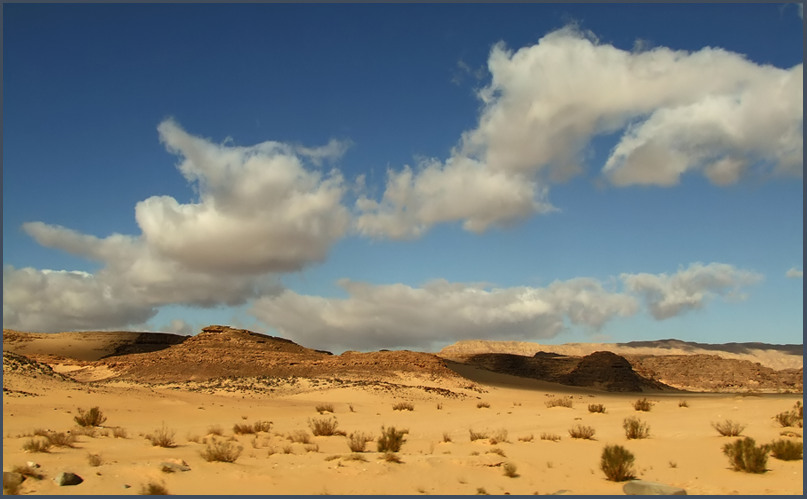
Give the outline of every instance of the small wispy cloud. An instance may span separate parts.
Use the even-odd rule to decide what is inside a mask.
[[[799,279],[803,278],[803,270],[793,267],[788,270],[785,275],[789,278],[799,278]]]

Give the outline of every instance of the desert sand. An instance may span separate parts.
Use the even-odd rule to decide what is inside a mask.
[[[300,381],[297,387],[278,391],[275,395],[242,393],[204,393],[119,382],[96,386],[46,379],[22,378],[11,380],[15,389],[38,395],[4,395],[3,417],[4,427],[3,453],[4,471],[33,460],[46,478],[25,480],[20,491],[27,494],[137,494],[146,482],[162,483],[171,494],[476,494],[547,494],[562,491],[572,494],[621,494],[623,484],[607,481],[599,468],[600,453],[605,444],[619,443],[635,454],[637,477],[685,488],[689,494],[801,494],[803,490],[803,461],[768,460],[768,472],[759,475],[733,471],[720,447],[735,437],[720,437],[709,423],[729,418],[747,425],[744,434],[764,443],[780,437],[783,430],[771,417],[791,408],[800,395],[640,394],[655,402],[650,412],[636,412],[631,405],[639,394],[615,394],[555,385],[455,365],[459,372],[475,382],[476,389],[458,389],[461,398],[448,398],[413,389],[387,393],[359,388],[331,388]],[[288,441],[287,435],[297,430],[309,431],[308,419],[325,418],[314,407],[332,403],[340,431],[364,431],[378,436],[382,425],[409,430],[400,453],[401,463],[387,462],[370,441],[363,460],[346,460],[350,453],[345,436],[311,436],[312,446]],[[108,418],[104,426],[125,428],[128,438],[115,438],[101,427],[96,437],[79,436],[74,448],[55,448],[47,453],[27,453],[21,447],[35,429],[61,431],[72,430],[77,409],[98,406]],[[205,447],[201,440],[212,426],[221,427],[225,438],[233,435],[233,425],[270,419],[271,432],[233,436],[244,450],[235,463],[207,462],[199,454]],[[636,414],[650,425],[649,439],[626,440],[621,420]],[[175,432],[175,448],[156,447],[143,437],[164,425]],[[567,430],[577,423],[596,428],[594,440],[571,439]],[[57,486],[51,478],[63,471],[72,471],[85,479],[77,486]],[[508,440],[494,444],[488,439],[469,440],[469,430],[493,434],[505,429]],[[171,459],[184,460],[191,470],[165,474],[159,464]],[[545,406],[549,397],[573,396],[573,408]],[[515,463],[518,477],[504,476],[501,463]],[[588,413],[589,403],[605,404],[606,414]],[[89,465],[87,453],[99,453],[103,462],[97,467]],[[412,403],[414,410],[393,411],[393,404],[403,401]],[[562,438],[556,442],[540,439],[541,433],[554,433]],[[479,401],[490,404],[490,408],[477,408]],[[690,407],[679,407],[679,400],[686,400]]]

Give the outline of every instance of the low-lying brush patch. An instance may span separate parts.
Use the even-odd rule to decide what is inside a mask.
[[[353,452],[364,452],[366,448],[367,443],[373,440],[373,436],[360,431],[352,432],[348,437],[348,443],[349,449]]]
[[[41,480],[45,476],[41,473],[34,467],[30,465],[26,464],[27,465],[18,465],[13,467],[12,471],[24,476],[25,477],[33,478],[37,480]]]
[[[233,431],[235,435],[254,434],[255,432],[253,426],[249,424],[235,424],[233,427]]]
[[[97,467],[101,465],[103,461],[101,455],[99,454],[88,453],[87,457],[89,465],[95,467]]]
[[[49,452],[52,446],[51,442],[45,437],[35,437],[30,439],[23,444],[23,450],[28,452],[41,453],[45,453]]]
[[[502,449],[497,447],[498,448],[493,448],[487,451],[486,453],[490,453],[499,455],[502,457],[506,457],[505,453]]]
[[[647,412],[651,410],[653,402],[649,401],[645,398],[636,400],[632,405],[636,411],[642,411]]]
[[[712,423],[712,427],[716,429],[722,436],[739,436],[742,432],[744,430],[745,426],[731,420],[726,420],[722,422]]]
[[[403,462],[399,456],[393,452],[391,451],[385,453],[383,457],[385,461],[390,462],[401,464]]]
[[[311,444],[308,444],[304,446],[305,451],[308,452],[319,452],[319,445],[315,443]]]
[[[554,434],[545,432],[540,435],[540,439],[542,440],[546,440],[555,442],[561,440],[561,436]]]
[[[393,405],[392,409],[400,411],[404,410],[413,411],[414,409],[414,405],[410,403],[406,402],[401,402],[394,405]]]
[[[481,439],[485,439],[489,437],[487,433],[483,432],[476,432],[472,429],[469,429],[470,439],[472,441],[478,440]]]
[[[573,408],[573,399],[569,395],[565,397],[555,397],[551,398],[545,402],[546,407],[550,408],[555,407],[560,407]]]
[[[595,433],[595,429],[589,426],[584,426],[578,424],[568,430],[571,437],[577,439],[592,439]]]
[[[79,415],[74,417],[74,421],[80,426],[85,427],[95,427],[100,426],[108,419],[103,414],[99,407],[93,407],[86,411],[84,409],[78,408]]]
[[[74,428],[70,433],[75,436],[87,436],[94,439],[97,435],[97,428],[92,426],[86,427],[82,427],[81,426]]]
[[[337,434],[338,421],[333,418],[320,418],[318,419],[309,419],[308,423],[314,436],[332,436]]]
[[[381,431],[381,435],[377,440],[377,446],[378,452],[398,452],[405,441],[404,435],[408,433],[408,430],[397,430],[393,427],[386,428],[382,426]]]
[[[478,407],[476,408],[490,408],[490,404],[487,402],[478,402],[476,406]]]
[[[326,413],[324,412],[334,413],[334,408],[332,404],[321,404],[316,406],[316,411],[321,414]]]
[[[678,406],[681,407],[688,408],[689,406],[688,401],[684,400],[680,400],[678,403]]]
[[[151,434],[146,435],[145,438],[151,442],[153,446],[157,446],[167,448],[172,448],[177,446],[176,442],[174,440],[175,431],[168,429],[164,424],[162,427],[156,430]]]
[[[311,435],[307,431],[303,430],[296,430],[288,435],[287,437],[291,442],[296,443],[311,444]]]
[[[442,441],[445,443],[448,443],[452,442],[452,439],[449,433],[448,432],[444,432]]]
[[[73,448],[75,447],[76,437],[71,434],[63,432],[50,432],[45,436],[51,444],[55,447],[66,447]]]
[[[605,407],[603,404],[589,404],[588,407],[588,411],[591,413],[604,413],[606,412]]]
[[[223,429],[218,425],[213,425],[215,426],[210,426],[207,431],[207,435],[222,436],[223,434]]]
[[[766,470],[766,466],[769,449],[767,445],[756,446],[754,439],[747,437],[724,445],[723,452],[728,458],[734,470],[752,473],[764,473]]]
[[[518,477],[517,468],[515,464],[511,462],[507,462],[502,465],[504,475],[511,478]]]
[[[508,436],[508,430],[502,428],[497,430],[490,438],[490,443],[494,445],[501,443],[509,443]]]
[[[774,419],[783,427],[803,427],[803,407],[800,401],[797,401],[792,410],[783,412],[776,415]]]
[[[605,447],[601,456],[600,467],[608,480],[618,482],[634,479],[635,475],[633,469],[633,465],[635,458],[633,454],[622,446],[616,445],[609,445]]]
[[[630,417],[623,420],[623,427],[625,430],[626,437],[629,439],[641,439],[646,438],[649,434],[649,425],[643,422],[637,417]]]
[[[796,442],[789,440],[780,439],[773,442],[769,445],[772,456],[777,459],[787,461],[803,459],[803,442]]]
[[[127,438],[127,432],[125,428],[119,427],[116,427],[112,428],[112,434],[114,438]]]
[[[241,446],[237,446],[231,442],[213,438],[207,445],[206,449],[199,454],[208,462],[222,462],[231,463],[235,462],[243,450]]]
[[[261,432],[268,433],[271,429],[273,423],[271,421],[259,420],[253,423],[253,429],[255,433]]]
[[[158,483],[153,481],[148,483],[141,486],[139,494],[142,495],[170,495],[167,489],[164,484]]]
[[[533,434],[529,434],[529,435],[518,437],[518,440],[524,442],[531,442],[534,440],[534,436]]]

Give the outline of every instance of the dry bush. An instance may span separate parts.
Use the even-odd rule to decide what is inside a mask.
[[[157,446],[167,448],[172,448],[177,446],[176,442],[174,440],[175,430],[170,430],[164,425],[160,428],[155,430],[154,433],[146,435],[145,438],[151,442],[153,446]]]
[[[260,420],[253,423],[253,429],[255,433],[261,432],[268,433],[271,429],[273,423],[270,421]]]
[[[293,447],[289,445],[285,445],[282,450],[284,454],[293,454]]]
[[[308,444],[304,446],[305,451],[308,452],[319,452],[319,445],[315,443],[313,444]]]
[[[584,426],[578,424],[568,430],[571,437],[577,439],[592,439],[595,433],[595,429],[589,426]]]
[[[782,427],[789,427],[793,426],[797,420],[795,416],[792,411],[788,411],[777,414],[774,418],[780,425]]]
[[[569,395],[565,397],[555,397],[551,398],[545,402],[546,407],[550,408],[555,407],[560,407],[573,408],[573,399]]]
[[[318,419],[309,419],[308,423],[314,436],[331,436],[337,434],[338,423],[336,419],[330,418],[320,418]]]
[[[45,437],[34,437],[25,442],[22,447],[24,451],[30,452],[45,453],[49,452],[52,446],[51,442]]]
[[[5,482],[4,480],[3,487],[3,495],[20,495],[20,484],[15,482]]]
[[[739,436],[746,427],[731,420],[724,420],[726,421],[715,423],[714,421],[711,426],[716,429],[722,436]]]
[[[366,448],[367,443],[373,440],[372,436],[363,432],[360,431],[356,432],[352,432],[348,437],[348,442],[349,449],[353,452],[364,452]]]
[[[443,406],[443,404],[438,402],[436,406],[437,410],[442,410]]]
[[[490,453],[499,455],[502,457],[506,457],[505,453],[502,449],[497,447],[498,448],[493,448],[487,451],[486,453]]]
[[[353,404],[349,404],[348,407],[349,405],[349,411],[351,412],[355,412]]]
[[[517,473],[517,468],[515,464],[511,462],[508,462],[503,464],[503,471],[505,476],[513,478],[519,476]]]
[[[625,429],[626,437],[629,439],[641,439],[646,438],[649,434],[649,425],[643,422],[637,417],[630,417],[623,420],[623,428]]]
[[[87,436],[91,438],[95,438],[97,434],[97,429],[94,427],[83,427],[79,426],[72,430],[71,434],[75,436]]]
[[[803,457],[803,446],[802,442],[796,442],[789,440],[780,439],[771,443],[769,446],[772,457],[781,460],[789,461],[794,460],[801,460]]]
[[[142,495],[170,495],[167,489],[164,484],[151,481],[148,483],[141,486],[139,494]]]
[[[367,462],[367,460],[363,455],[359,454],[349,454],[343,458],[344,460],[353,461],[358,461]],[[338,456],[331,456],[328,458],[326,458],[326,460],[330,460],[335,459],[340,457]]]
[[[632,468],[635,458],[633,454],[623,447],[618,445],[609,445],[605,447],[601,456],[600,467],[606,476],[608,480],[619,482],[633,479],[635,476]]]
[[[94,427],[101,426],[107,419],[100,410],[99,407],[93,407],[86,411],[78,407],[79,416],[75,416],[74,420],[79,426],[86,427]]]
[[[481,487],[480,486],[477,490],[476,495],[489,495],[485,488]]]
[[[452,439],[449,433],[447,432],[443,432],[443,437],[442,441],[445,443],[449,443],[452,442]]]
[[[748,436],[744,438],[724,445],[723,452],[728,458],[734,470],[752,473],[764,473],[766,470],[766,466],[769,449],[767,445],[756,446],[754,440]]]
[[[66,447],[73,448],[75,447],[76,437],[72,434],[61,432],[51,432],[46,435],[46,437],[53,447]]]
[[[529,435],[520,437],[519,436],[518,440],[524,442],[532,442],[534,439],[534,435],[532,434]]]
[[[287,437],[291,442],[295,443],[310,444],[311,442],[311,435],[307,431],[303,430],[297,430],[294,432],[289,434]]]
[[[391,451],[389,451],[384,454],[384,460],[388,462],[392,462],[397,463],[399,464],[403,462],[398,455]]]
[[[651,410],[653,402],[649,401],[645,398],[636,400],[632,405],[636,411],[642,411],[647,412]]]
[[[119,427],[116,427],[112,428],[112,434],[114,438],[127,438],[127,432],[125,428]]]
[[[316,406],[316,411],[321,414],[326,413],[324,412],[335,413],[334,408],[332,404],[321,404]]]
[[[678,404],[679,408],[680,407],[688,408],[689,406],[688,401],[684,400],[680,400]]]
[[[413,404],[406,402],[400,402],[393,405],[392,409],[400,411],[405,410],[411,411],[415,410]]]
[[[88,453],[87,457],[89,465],[95,467],[97,467],[101,465],[103,461],[102,460],[101,455],[99,454]]]
[[[377,446],[378,452],[398,452],[405,441],[404,435],[408,433],[408,430],[397,430],[393,427],[386,428],[382,426],[381,431],[381,435],[377,440]]]
[[[490,437],[490,443],[494,445],[501,443],[509,443],[508,436],[508,430],[502,428],[497,430],[496,431],[493,436]]]
[[[476,432],[472,429],[469,429],[470,439],[472,441],[478,440],[481,439],[485,439],[489,437],[488,433],[482,432]]]
[[[589,404],[588,407],[588,411],[591,413],[604,413],[606,412],[605,407],[603,404]]]
[[[233,427],[233,433],[237,435],[252,434],[256,433],[253,426],[249,424],[235,424]]]
[[[558,435],[545,432],[541,434],[540,439],[543,440],[547,440],[555,442],[561,440],[561,437]]]
[[[218,425],[213,425],[215,426],[210,426],[208,429],[208,435],[222,436],[223,434],[223,429]]]
[[[478,402],[477,404],[477,408],[490,408],[490,404],[487,402]]]
[[[229,441],[225,441],[214,438],[207,444],[206,449],[199,454],[207,461],[210,462],[222,462],[231,463],[235,462],[240,455],[243,448]]]
[[[26,464],[27,465],[17,465],[12,468],[12,471],[20,474],[26,477],[35,478],[33,479],[40,480],[44,478],[44,474],[40,473],[36,468],[30,465]]]

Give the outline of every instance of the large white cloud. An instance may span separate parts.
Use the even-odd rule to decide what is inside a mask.
[[[681,269],[673,275],[640,273],[636,274],[624,274],[620,276],[629,291],[640,294],[644,299],[652,315],[657,319],[666,319],[694,309],[699,309],[716,296],[744,298],[738,291],[744,286],[756,283],[763,278],[760,274],[750,271],[736,268],[731,265],[720,263],[712,263],[705,265],[696,262],[685,269]]]
[[[550,211],[546,187],[581,173],[587,146],[595,135],[621,133],[621,138],[602,167],[602,174],[615,185],[647,184],[661,186],[675,185],[686,172],[699,171],[719,186],[735,182],[749,172],[802,176],[803,64],[785,70],[751,62],[739,54],[707,47],[693,53],[661,47],[641,52],[627,51],[599,42],[573,28],[565,28],[545,35],[537,44],[511,52],[502,43],[493,47],[487,64],[492,81],[478,93],[484,105],[476,127],[464,133],[447,161],[429,163],[416,170],[389,171],[387,188],[380,202],[364,199],[357,203],[359,231],[369,236],[399,238],[417,236],[436,223],[460,220],[468,230],[479,232],[491,226],[510,223],[535,213]],[[445,207],[437,217],[429,207]]]

